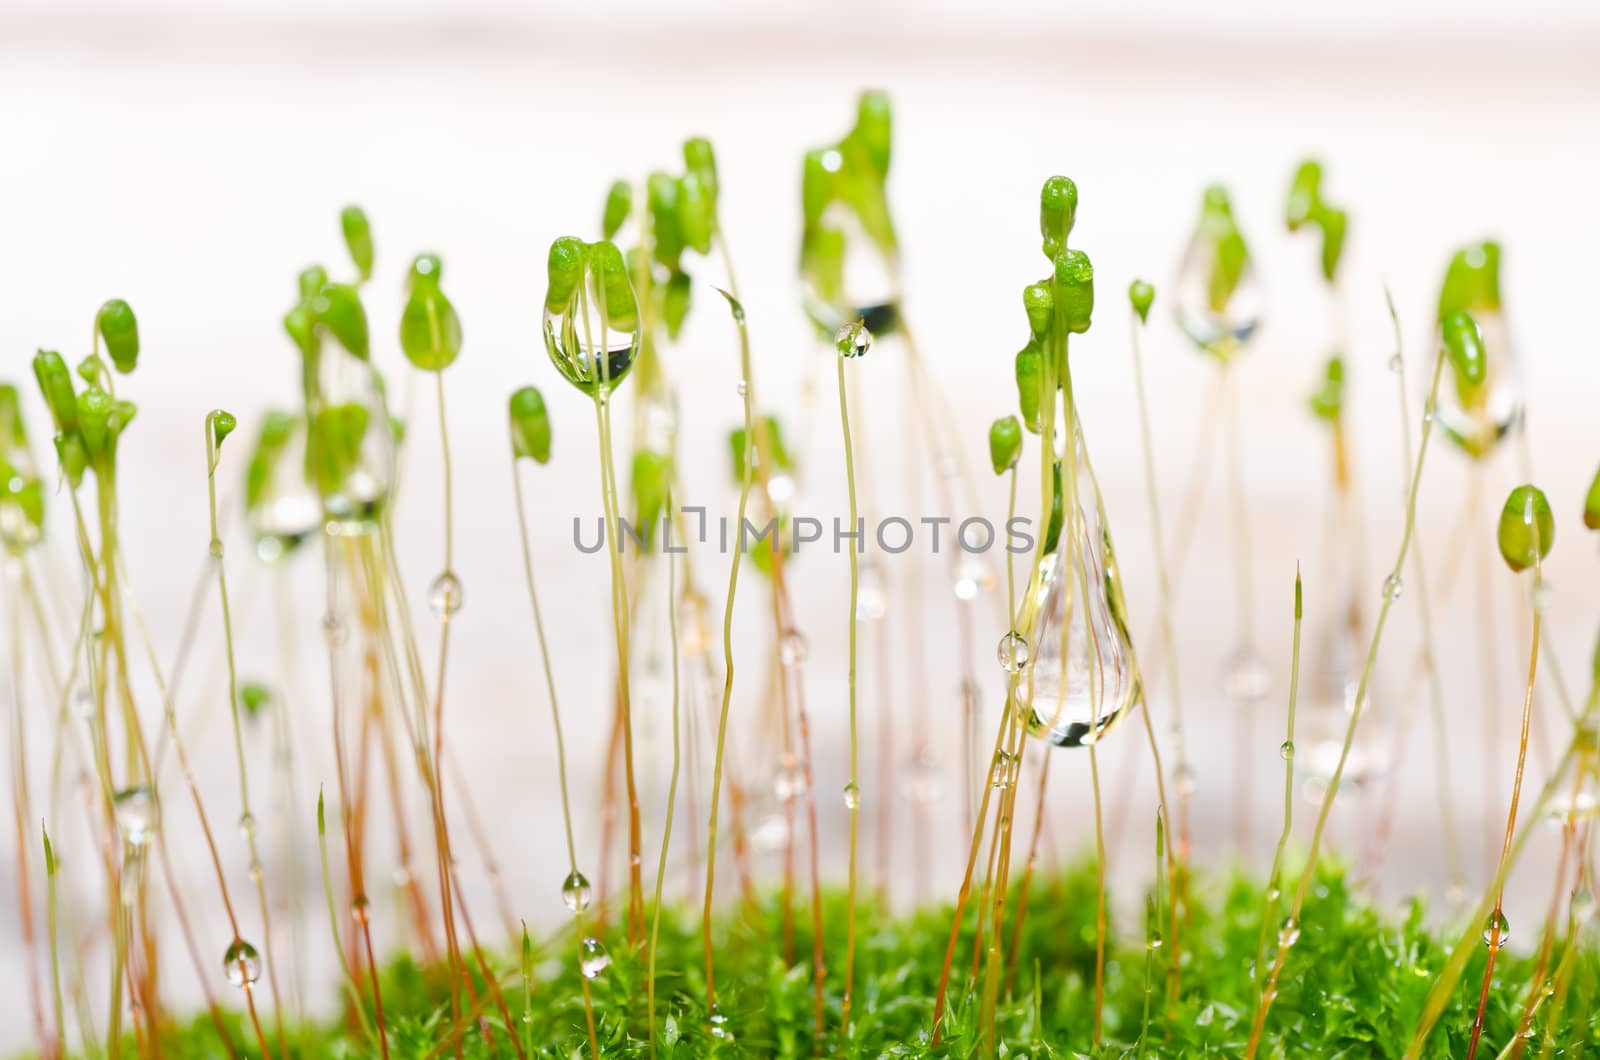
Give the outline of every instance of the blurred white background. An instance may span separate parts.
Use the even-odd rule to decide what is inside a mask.
[[[1324,434],[1303,407],[1329,342],[1313,237],[1290,238],[1280,221],[1288,176],[1305,152],[1325,159],[1328,194],[1353,212],[1344,275],[1352,326],[1350,395],[1375,605],[1400,532],[1399,431],[1382,284],[1392,287],[1411,356],[1413,414],[1439,280],[1454,246],[1491,235],[1505,242],[1505,297],[1528,385],[1533,467],[1558,512],[1548,644],[1581,687],[1595,634],[1600,568],[1576,517],[1600,452],[1600,367],[1586,320],[1600,218],[1592,177],[1600,160],[1600,6],[1551,0],[1513,5],[1483,2],[980,4],[443,3],[440,2],[0,3],[0,374],[33,395],[27,359],[40,345],[81,357],[100,301],[124,296],[138,311],[145,353],[126,389],[142,411],[123,448],[124,533],[133,582],[162,651],[171,654],[206,546],[202,415],[215,405],[234,411],[250,434],[261,408],[295,399],[296,357],[278,325],[302,265],[346,270],[336,211],[358,201],[372,217],[380,265],[369,304],[379,361],[404,380],[395,334],[404,263],[421,248],[442,253],[467,344],[447,376],[466,607],[460,616],[446,729],[491,829],[518,916],[554,923],[564,870],[552,745],[515,548],[502,403],[513,386],[536,381],[552,403],[557,459],[533,480],[533,526],[581,808],[580,857],[597,877],[596,803],[611,681],[604,559],[571,548],[571,517],[598,513],[591,409],[551,371],[537,333],[545,247],[558,234],[593,235],[610,180],[677,166],[681,138],[703,133],[718,146],[723,214],[750,317],[759,393],[804,438],[806,508],[825,517],[846,511],[830,367],[801,314],[795,277],[800,153],[845,131],[860,87],[887,88],[897,116],[891,195],[904,245],[911,316],[977,461],[988,422],[1015,408],[1010,359],[1026,334],[1016,292],[1038,274],[1036,194],[1045,175],[1069,173],[1082,193],[1074,241],[1098,267],[1097,326],[1073,347],[1080,393],[1139,633],[1149,628],[1155,602],[1122,291],[1138,275],[1167,290],[1207,181],[1226,181],[1267,286],[1268,321],[1240,370],[1258,638],[1274,673],[1249,762],[1239,766],[1219,676],[1233,643],[1227,512],[1216,467],[1177,611],[1197,790],[1196,841],[1207,862],[1233,858],[1230,789],[1244,769],[1258,792],[1249,862],[1264,865],[1276,823],[1293,568],[1319,559],[1327,474]],[[1470,564],[1490,565],[1500,688],[1485,692],[1471,577],[1437,607],[1459,816],[1473,886],[1509,791],[1483,792],[1486,740],[1509,781],[1527,609],[1488,541],[1492,513],[1519,473],[1508,451],[1496,460]],[[802,560],[798,581],[828,866],[843,869],[845,561],[822,551]],[[705,295],[670,363],[684,395],[687,500],[732,513],[725,433],[739,419],[734,335]],[[925,674],[912,675],[900,624],[892,708],[900,731],[927,731],[952,776],[957,745],[955,638],[943,559],[899,562],[894,578],[925,578]],[[1159,293],[1145,352],[1169,530],[1204,418],[1212,365],[1185,347]],[[1444,888],[1429,729],[1418,723],[1400,767],[1394,848],[1381,880],[1385,896]],[[209,616],[181,707],[216,819],[236,814],[215,615]],[[313,787],[332,780],[324,674],[315,647],[321,569],[304,560],[294,584],[303,624],[299,842],[310,843]],[[417,600],[440,566],[439,467],[430,405],[419,403],[400,516],[404,573]],[[898,354],[887,349],[856,366],[882,511],[932,513],[902,474]],[[277,663],[266,583],[235,526],[229,563],[242,600],[242,669],[263,676]],[[1419,537],[1435,567],[1462,512],[1468,462],[1440,444],[1422,489]],[[754,739],[768,639],[760,580],[743,582],[735,739]],[[1418,637],[1414,592],[1397,604],[1374,710],[1422,720],[1425,701],[1399,701]],[[1051,793],[1053,843],[1062,854],[1090,843],[1083,759],[1061,750]],[[216,963],[226,943],[186,802],[166,825]],[[1117,774],[1138,759],[1142,772],[1117,875],[1140,879],[1154,794],[1131,726],[1104,759]],[[960,876],[954,843],[918,884],[900,833],[900,897],[953,895]],[[1548,841],[1518,876],[1511,923],[1531,926],[1548,891]],[[641,706],[650,801],[658,809],[667,746],[660,700]],[[0,1045],[26,1037],[24,990],[0,990]],[[16,916],[0,919],[5,983],[21,985]],[[1001,629],[982,626],[976,642],[990,701],[1004,685],[989,652]],[[193,996],[193,974],[174,945],[166,955],[173,992]],[[476,854],[465,857],[481,923],[493,921]],[[224,828],[224,860],[246,887],[244,843]],[[940,836],[961,830],[954,791],[934,809]],[[1003,484],[984,475],[984,515],[1004,513]],[[698,558],[719,607],[724,561]],[[0,905],[13,909],[16,880],[7,844]],[[863,718],[870,735],[882,706],[864,681]],[[1562,735],[1558,704],[1541,696],[1550,741]],[[65,861],[89,871],[89,851],[63,839]],[[48,731],[33,723],[34,761],[48,761]],[[264,732],[253,786],[268,800]],[[1335,820],[1336,842],[1358,833],[1353,812]],[[721,282],[716,264],[694,261],[697,279]],[[312,954],[311,997],[330,977]],[[224,457],[231,494],[243,452]]]

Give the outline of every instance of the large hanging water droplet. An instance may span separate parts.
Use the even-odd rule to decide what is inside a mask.
[[[390,418],[382,386],[372,365],[335,343],[325,343],[317,363],[317,390],[308,419],[306,465],[321,501],[328,534],[356,537],[373,532],[378,526],[394,478],[395,427]]]
[[[1518,422],[1523,410],[1522,386],[1506,318],[1500,310],[1473,309],[1472,317],[1479,327],[1485,353],[1485,375],[1483,383],[1473,386],[1457,378],[1449,366],[1445,367],[1446,378],[1440,381],[1436,403],[1437,423],[1451,440],[1474,457],[1482,457],[1496,447]]]
[[[579,914],[588,908],[592,899],[592,891],[590,883],[581,872],[573,871],[564,880],[562,886],[562,899],[568,910]]]
[[[603,944],[597,938],[587,937],[582,940],[580,947],[580,972],[583,978],[590,980],[596,979],[609,967],[611,959]]]
[[[1111,731],[1127,714],[1138,694],[1131,641],[1126,627],[1122,588],[1103,513],[1096,502],[1090,511],[1076,504],[1076,549],[1070,529],[1064,529],[1055,549],[1044,557],[1028,590],[1029,640],[1035,647],[1030,676],[1018,685],[1018,705],[1028,731],[1054,745],[1068,747],[1089,746]]]
[[[246,520],[256,544],[257,556],[264,562],[273,562],[294,551],[322,528],[324,517],[322,502],[307,474],[305,418],[270,410],[263,418],[255,448],[251,454],[246,502]]]
[[[459,612],[464,602],[464,588],[458,576],[452,570],[445,570],[437,576],[430,588],[429,597],[429,608],[440,621],[447,621]]]
[[[884,336],[898,328],[899,314],[891,263],[866,232],[855,213],[842,202],[834,202],[824,211],[816,232],[802,256],[803,305],[807,314],[825,336],[835,334],[839,327],[860,320],[873,333]],[[824,162],[830,158],[836,161],[835,170],[844,163],[838,151],[826,152]]]
[[[1030,656],[1028,641],[1018,633],[1013,630],[1001,638],[997,650],[997,657],[1003,670],[1010,674],[1019,673],[1027,666]]]
[[[225,973],[229,982],[234,986],[248,989],[260,977],[260,961],[256,948],[248,942],[236,937],[226,950],[223,960]]]
[[[1486,919],[1482,935],[1485,944],[1493,948],[1503,948],[1509,936],[1509,922],[1502,911],[1493,911]]]
[[[546,305],[543,314],[543,328],[547,352],[552,362],[566,379],[583,392],[604,397],[622,381],[635,363],[642,343],[637,314],[600,313],[600,301],[603,296],[591,273],[585,272],[585,295],[581,300],[575,290],[572,303],[559,312]]]
[[[859,788],[853,781],[845,785],[843,789],[843,800],[845,805],[848,809],[855,810],[860,806],[861,800]]]
[[[1247,346],[1261,322],[1264,300],[1254,266],[1237,228],[1225,193],[1219,188],[1208,189],[1200,220],[1181,260],[1173,303],[1179,327],[1200,349],[1226,361]]]
[[[159,825],[159,809],[152,789],[146,785],[135,785],[118,791],[112,796],[114,816],[125,843],[134,848],[145,847],[153,839]]]

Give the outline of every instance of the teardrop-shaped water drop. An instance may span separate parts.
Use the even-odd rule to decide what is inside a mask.
[[[225,952],[223,960],[224,968],[227,979],[234,986],[248,989],[260,976],[260,960],[256,949],[251,943],[236,937]]]
[[[801,257],[804,310],[824,335],[834,335],[841,326],[860,320],[874,335],[890,334],[898,327],[899,317],[892,262],[865,230],[855,212],[842,202],[830,203],[808,238]],[[844,164],[841,154],[835,149],[821,153],[822,165],[833,164],[836,172]]]
[[[1138,694],[1131,641],[1126,625],[1122,588],[1102,510],[1096,502],[1089,510],[1076,504],[1076,549],[1071,547],[1074,535],[1063,529],[1055,549],[1044,557],[1027,592],[1028,640],[1036,647],[1027,679],[1019,683],[1017,698],[1025,726],[1031,734],[1060,747],[1088,746],[1099,741],[1127,715]]]
[[[808,643],[805,637],[799,630],[790,629],[785,631],[781,638],[779,646],[780,660],[785,666],[793,668],[803,664],[808,654]]]
[[[1482,936],[1485,944],[1493,948],[1502,948],[1508,939],[1510,931],[1509,922],[1502,911],[1494,911],[1486,918]]]
[[[580,947],[580,972],[583,978],[590,980],[596,979],[609,967],[611,959],[604,945],[597,938],[587,937],[582,940]]]
[[[429,608],[440,621],[447,621],[459,612],[464,602],[464,588],[458,576],[452,570],[445,570],[438,575],[430,587],[429,598]]]
[[[334,342],[324,343],[317,365],[317,392],[309,415],[307,431],[307,465],[322,503],[327,533],[358,537],[376,530],[394,478],[395,433],[382,388],[373,365]]]
[[[843,799],[845,806],[849,809],[854,810],[860,806],[861,799],[858,787],[853,781],[845,785],[843,789]]]
[[[573,871],[564,880],[562,886],[562,899],[568,910],[579,914],[588,908],[592,899],[592,891],[590,883],[581,872]]]
[[[113,795],[114,816],[125,843],[130,847],[139,848],[148,845],[154,837],[159,824],[159,809],[152,789],[146,785],[135,785],[120,790]]]
[[[322,502],[307,474],[307,431],[304,417],[269,411],[263,418],[256,444],[251,454],[246,495],[246,520],[255,542],[257,555],[263,562],[273,562],[295,551],[322,528],[324,519]]]
[[[1400,597],[1403,585],[1401,575],[1392,572],[1384,581],[1382,589],[1384,600],[1394,601]]]
[[[547,353],[559,372],[579,390],[604,399],[629,373],[640,351],[641,335],[637,312],[601,311],[604,284],[597,283],[592,271],[585,269],[582,292],[575,288],[570,302],[561,309],[552,309],[547,303],[543,312],[543,328]]]
[[[1518,422],[1523,410],[1522,385],[1505,314],[1497,309],[1477,309],[1472,312],[1483,342],[1485,361],[1484,382],[1474,385],[1457,378],[1449,365],[1444,370],[1447,377],[1440,381],[1437,398],[1437,423],[1451,440],[1473,457],[1483,457],[1493,450]]]
[[[1291,740],[1286,740],[1281,743],[1279,748],[1280,756],[1285,762],[1290,761],[1294,758],[1295,752],[1295,743]]]
[[[1280,946],[1287,948],[1294,945],[1300,937],[1301,931],[1298,919],[1291,916],[1286,918],[1281,922],[1278,937]]]
[[[1254,265],[1234,219],[1231,205],[1224,190],[1216,186],[1206,190],[1199,222],[1181,260],[1173,303],[1179,327],[1198,348],[1225,361],[1238,353],[1250,342],[1260,323],[1264,300]]]
[[[1029,661],[1030,653],[1028,642],[1020,633],[1013,631],[1002,637],[997,649],[997,657],[1003,670],[1010,674],[1018,673],[1026,667]]]

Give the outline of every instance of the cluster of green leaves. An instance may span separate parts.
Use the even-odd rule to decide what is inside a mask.
[[[845,264],[848,236],[840,211],[854,219],[867,239],[888,262],[898,257],[898,242],[887,199],[886,183],[891,160],[892,114],[887,94],[868,90],[858,98],[856,122],[838,142],[811,150],[804,155],[802,178],[802,231],[800,273],[821,300],[838,306],[846,317],[851,316],[857,307],[845,306]],[[874,331],[889,331],[885,321],[867,320],[867,326]]]
[[[1115,937],[1107,958],[1103,1045],[1090,1046],[1094,1004],[1095,874],[1086,864],[1056,878],[1034,880],[1010,989],[996,1016],[1002,1057],[1234,1057],[1244,1051],[1258,988],[1253,976],[1264,896],[1259,886],[1242,878],[1188,881],[1192,902],[1182,930],[1177,996],[1168,999],[1165,950],[1158,950],[1153,979],[1147,972],[1147,946],[1139,937]],[[715,925],[719,1023],[704,1010],[703,957],[695,914],[674,908],[663,915],[658,963],[658,1057],[971,1056],[979,1054],[978,999],[964,973],[973,944],[971,916],[958,939],[957,981],[937,1050],[928,1045],[934,996],[951,914],[942,906],[895,918],[863,905],[851,1040],[814,1041],[810,967],[784,961],[782,909],[774,896],[730,912]],[[1445,961],[1457,927],[1440,934],[1426,925],[1421,904],[1412,902],[1397,921],[1375,911],[1331,864],[1318,871],[1267,1027],[1262,1056],[1397,1056],[1409,1041],[1431,984]],[[530,1057],[571,1059],[590,1055],[574,940],[569,933],[530,953],[536,979],[525,993],[518,957],[508,954],[498,973],[514,1026]],[[389,962],[381,977],[390,1056],[397,1060],[425,1060],[447,1042],[449,1004],[444,972],[403,955]],[[609,968],[590,982],[602,1058],[646,1057],[643,953],[625,952],[617,941]],[[1578,960],[1556,1040],[1561,1056],[1600,1046],[1600,953],[1590,948]],[[1499,1045],[1516,1032],[1534,962],[1502,952],[1485,1019],[1485,1041]],[[1429,1058],[1460,1056],[1465,1048],[1484,957],[1478,954],[1423,1052]],[[291,1035],[295,1057],[376,1057],[354,1020],[300,1027]],[[208,1018],[164,1029],[163,1054],[176,1060],[216,1056],[216,1032]],[[463,1056],[479,1060],[516,1055],[492,1005],[462,1039]],[[833,893],[825,904],[825,952],[843,951],[844,898]],[[825,997],[827,1027],[838,1028],[842,980],[829,968]],[[794,953],[811,953],[806,917],[795,919]],[[232,1016],[235,1043],[248,1053],[250,1037]],[[1542,1017],[1533,1022],[1537,1042],[1545,1033]]]
[[[114,397],[111,368],[100,354],[102,345],[117,373],[128,374],[135,369],[140,347],[137,321],[129,304],[116,298],[101,306],[95,321],[95,349],[76,367],[83,386],[75,390],[72,373],[59,353],[40,349],[33,361],[33,370],[56,429],[54,442],[63,472],[73,487],[79,485],[86,470],[92,470],[102,483],[114,478],[117,442],[138,411],[134,403]]]
[[[1031,433],[1040,433],[1040,408],[1055,397],[1047,392],[1049,378],[1057,391],[1066,385],[1067,336],[1089,330],[1094,304],[1094,270],[1086,253],[1070,248],[1067,242],[1075,222],[1079,194],[1074,181],[1064,176],[1051,176],[1040,189],[1040,223],[1043,253],[1052,266],[1051,274],[1023,288],[1022,301],[1029,328],[1029,340],[1015,358],[1014,367],[1022,422]]]

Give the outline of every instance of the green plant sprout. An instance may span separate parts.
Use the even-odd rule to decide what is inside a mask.
[[[851,536],[844,680],[814,749],[800,614],[819,585],[801,548],[809,461],[834,435],[814,428],[808,384],[796,410],[764,403],[708,140],[683,140],[680,165],[605,188],[597,243],[566,236],[550,246],[541,327],[552,366],[593,406],[615,655],[600,784],[586,805],[557,694],[560,630],[546,630],[536,579],[544,536],[524,491],[574,454],[552,447],[553,403],[526,385],[505,404],[517,534],[561,786],[564,915],[544,919],[497,866],[503,826],[474,807],[470,769],[442,725],[462,588],[444,373],[460,356],[463,329],[431,252],[401,268],[398,329],[373,329],[366,302],[380,265],[366,212],[340,211],[344,275],[306,267],[284,324],[298,356],[298,402],[263,413],[229,487],[221,456],[240,424],[219,408],[204,416],[209,546],[168,667],[146,626],[119,516],[122,466],[145,457],[125,387],[141,361],[141,322],[122,300],[102,303],[82,363],[42,350],[32,364],[57,459],[55,499],[26,426],[28,396],[0,381],[0,591],[18,877],[17,1026],[44,1060],[176,1057],[527,1060],[538,1057],[931,1056],[1568,1056],[1600,1047],[1595,807],[1600,804],[1600,642],[1586,699],[1572,700],[1561,677],[1546,563],[1568,499],[1519,485],[1500,512],[1496,546],[1519,580],[1529,657],[1509,811],[1477,901],[1430,918],[1419,902],[1379,909],[1376,870],[1400,813],[1408,703],[1426,690],[1434,732],[1440,834],[1453,893],[1463,886],[1446,731],[1461,723],[1436,655],[1431,608],[1467,564],[1491,456],[1524,417],[1500,296],[1498,244],[1470,244],[1452,258],[1440,298],[1436,348],[1415,440],[1398,313],[1389,299],[1405,493],[1398,553],[1380,589],[1363,575],[1353,380],[1362,369],[1344,328],[1348,213],[1325,198],[1322,164],[1302,162],[1289,183],[1285,227],[1321,233],[1318,266],[1332,321],[1308,409],[1329,431],[1328,569],[1297,571],[1281,755],[1284,799],[1265,876],[1201,865],[1190,829],[1219,815],[1193,798],[1175,601],[1216,444],[1227,446],[1237,624],[1225,691],[1241,727],[1232,825],[1248,859],[1250,723],[1271,682],[1253,636],[1235,361],[1258,337],[1261,283],[1226,192],[1210,188],[1169,298],[1184,335],[1219,366],[1170,540],[1165,534],[1142,346],[1157,291],[1142,280],[1127,285],[1132,370],[1139,435],[1152,548],[1153,636],[1138,642],[1084,421],[1102,395],[1074,382],[1095,310],[1095,265],[1073,239],[1080,189],[1064,176],[1044,181],[1037,204],[1045,272],[1022,288],[1026,341],[1010,364],[1018,405],[977,433],[945,398],[914,340],[889,197],[892,115],[886,95],[865,92],[846,135],[805,157],[800,273],[807,316],[832,345],[851,532],[883,519],[882,452],[913,509],[927,495],[952,523],[986,509],[967,462],[987,460],[1024,547],[1005,547],[1003,599],[990,561],[949,545],[950,627],[934,623],[926,568],[893,565]],[[712,429],[738,495],[726,583],[702,581],[687,489],[699,486],[698,330],[685,326],[709,287],[724,299],[736,329],[739,421]],[[399,555],[408,417],[429,372],[439,419],[443,560],[422,597],[441,625],[438,657],[421,648]],[[193,747],[225,693],[255,912],[237,909]],[[1436,579],[1426,577],[1418,496],[1435,427],[1471,456],[1466,518]],[[1408,561],[1421,645],[1392,719],[1370,704]],[[1538,833],[1555,863],[1538,928],[1510,948],[1507,882]],[[304,925],[303,869],[320,874],[340,1004],[320,1007]],[[1125,907],[1110,894],[1114,852],[1153,817],[1155,865]],[[882,417],[856,393],[870,367],[900,381],[903,435],[876,437]],[[1565,710],[1567,739],[1541,748],[1536,678],[1545,672]],[[231,501],[267,592],[224,566]],[[321,697],[301,690],[297,643],[315,630],[328,653]],[[844,820],[818,813],[815,777],[848,766]],[[960,804],[936,816],[944,739],[959,749]],[[1358,786],[1377,812],[1337,831],[1329,826],[1342,787]],[[200,989],[192,1019],[171,1005],[175,945]],[[324,580],[309,622],[294,587],[313,552]],[[936,856],[959,856],[966,827],[962,882],[940,901]],[[1145,733],[1115,765],[1102,747],[1135,714]],[[1001,673],[981,683],[971,648],[989,627]],[[1321,799],[1305,846],[1292,842],[1299,791]],[[253,736],[271,762],[266,800],[245,773]],[[1583,525],[1600,530],[1600,474],[1581,499]],[[29,758],[42,726],[53,743],[47,782]],[[317,751],[316,866],[304,844]],[[1172,714],[1153,717],[1149,678],[1158,668]],[[1476,606],[1485,646],[1496,647],[1487,592]],[[168,744],[195,823],[171,794]],[[177,872],[198,851],[211,861],[199,882]],[[209,686],[182,680],[192,658],[210,665]],[[1148,749],[1155,801],[1134,783]],[[843,877],[829,887],[820,869],[831,846]],[[984,757],[984,696],[999,713]],[[1089,792],[1064,803],[1061,769]],[[735,668],[754,691],[734,710]],[[213,579],[222,621],[204,623]],[[1478,697],[1492,725],[1494,675]],[[956,703],[929,691],[953,675]],[[221,910],[202,915],[196,881]],[[629,884],[607,886],[624,855]]]

